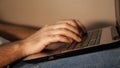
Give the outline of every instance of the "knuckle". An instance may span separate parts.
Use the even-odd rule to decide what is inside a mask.
[[[59,35],[54,36],[56,37],[56,40],[60,40],[61,38],[61,36]]]
[[[64,27],[68,27],[69,26],[68,23],[64,23],[63,25]]]
[[[66,29],[65,28],[61,28],[59,32],[61,33],[66,32]]]

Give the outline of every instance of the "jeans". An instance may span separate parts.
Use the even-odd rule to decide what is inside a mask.
[[[21,61],[20,62],[15,64],[13,67],[14,68],[120,68],[120,48],[116,48],[114,49],[107,50],[96,52],[90,53],[76,56],[72,57],[65,58],[49,61],[40,63],[32,64],[34,63],[29,63]]]

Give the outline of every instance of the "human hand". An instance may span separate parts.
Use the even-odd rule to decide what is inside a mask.
[[[82,41],[81,40],[80,36],[79,36],[80,34],[85,32],[80,23],[78,20],[63,20],[65,21],[60,21],[57,23],[53,25],[47,25],[43,27],[34,34],[27,38],[22,41],[23,46],[21,46],[23,51],[24,56],[25,55],[29,55],[34,54],[40,52],[44,49],[47,48],[48,48],[48,50],[50,45],[48,44],[59,42],[68,43],[68,44],[72,42],[74,40],[78,42]],[[77,29],[80,28],[79,30]]]

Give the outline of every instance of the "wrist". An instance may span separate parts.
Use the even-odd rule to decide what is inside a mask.
[[[26,43],[22,40],[20,41],[19,42],[19,48],[22,56],[24,57],[29,55],[26,51],[27,47],[26,49],[27,44],[28,43]]]
[[[33,51],[33,47],[34,49],[32,42],[24,40],[23,40],[21,41],[20,42],[20,46],[21,52],[23,56],[27,56],[33,54],[34,52]]]

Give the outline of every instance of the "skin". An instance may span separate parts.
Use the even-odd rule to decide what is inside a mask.
[[[37,30],[31,30],[31,31],[28,29],[24,28],[20,29],[20,27],[15,27],[19,29],[16,32],[12,31],[13,30],[15,29],[11,27],[9,27],[9,29],[8,33],[14,34],[15,35],[22,39],[17,41],[10,43],[1,45],[0,48],[0,67],[3,67],[15,61],[16,60],[29,55],[41,52],[44,49],[55,49],[53,48],[55,47],[51,48],[51,43],[60,42],[68,43],[68,44],[72,43],[73,39],[74,40],[78,42],[81,42],[81,39],[79,35],[80,33],[84,33],[84,29],[83,28],[80,27],[82,27],[79,21],[77,20],[62,20],[64,21],[60,21],[55,24],[51,25],[46,25],[44,26],[40,29],[36,31]],[[25,34],[25,36],[21,36],[20,34],[16,35],[15,33],[16,33],[18,32],[24,35]],[[0,28],[0,30],[4,30],[4,26],[3,28]],[[8,25],[5,30],[6,30],[7,33],[8,28],[7,30]],[[12,28],[12,30],[10,32],[10,28]],[[82,28],[81,29],[78,30],[78,28]],[[25,30],[26,34],[24,33]],[[28,35],[27,33],[28,30]]]

